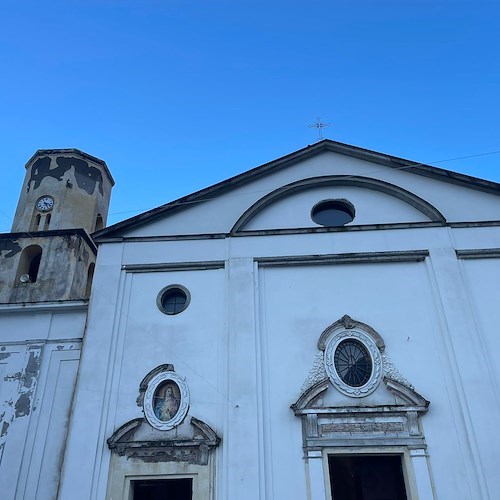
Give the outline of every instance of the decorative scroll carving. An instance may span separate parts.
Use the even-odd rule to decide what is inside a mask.
[[[321,425],[321,434],[327,434],[337,432],[347,432],[351,433],[355,432],[399,432],[404,431],[404,426],[402,422],[347,422],[343,423],[339,423],[325,424]]]
[[[316,353],[313,363],[313,365],[308,375],[301,388],[301,393],[304,393],[308,389],[317,383],[328,378],[325,368],[323,354],[321,351]]]
[[[371,336],[378,348],[383,352],[385,346],[382,338],[373,328],[366,324],[353,319],[347,315],[344,316],[325,329],[318,340],[317,346],[319,350],[324,351],[328,340],[334,332],[344,329],[350,330],[356,328]]]
[[[389,356],[385,352],[382,354],[382,358],[384,367],[384,376],[402,384],[411,389],[415,389],[414,388],[395,366]]]

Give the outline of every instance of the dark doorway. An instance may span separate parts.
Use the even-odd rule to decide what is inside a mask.
[[[329,464],[330,481],[333,500],[407,500],[402,469],[401,456],[397,455],[359,456],[341,456],[329,455]]]
[[[188,478],[182,479],[143,480],[132,481],[133,494],[133,500],[192,500],[192,479]]]

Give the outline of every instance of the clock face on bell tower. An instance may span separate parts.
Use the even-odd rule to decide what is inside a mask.
[[[54,200],[51,196],[45,195],[38,199],[36,203],[36,207],[39,211],[44,212],[46,212],[51,211],[54,205]]]

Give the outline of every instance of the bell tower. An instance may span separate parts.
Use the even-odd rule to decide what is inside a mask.
[[[82,228],[91,233],[104,227],[107,216],[112,186],[114,182],[104,161],[75,149],[54,149],[50,150],[38,150],[26,164],[26,174],[14,219],[12,232],[41,231],[56,229]]]
[[[15,215],[11,233],[0,235],[0,303],[44,302],[88,299],[97,249],[89,234],[106,226],[111,191],[114,181],[104,161],[76,149],[38,150],[26,165],[26,174]]]
[[[2,499],[25,498],[56,498],[71,406],[78,368],[97,251],[90,234],[105,225],[111,192],[114,182],[104,161],[75,149],[38,150],[26,165],[26,172],[11,232],[0,234],[0,477]],[[96,301],[101,300],[96,291]]]

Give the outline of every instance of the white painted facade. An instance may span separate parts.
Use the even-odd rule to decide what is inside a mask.
[[[330,499],[328,454],[401,454],[407,494],[410,499],[494,499],[500,487],[497,465],[500,455],[496,424],[500,416],[498,350],[500,346],[496,286],[500,278],[500,228],[496,222],[500,208],[499,189],[484,190],[384,165],[377,161],[334,152],[320,145],[314,154],[295,157],[285,166],[271,165],[265,175],[254,175],[197,203],[186,203],[182,210],[151,214],[126,226],[108,228],[101,236],[88,326],[64,468],[60,499],[126,498],[124,487],[132,477],[197,477],[193,499],[241,500]],[[301,419],[290,408],[301,396],[309,378],[318,379],[318,339],[327,328],[346,314],[379,332],[394,368],[431,405],[419,416],[417,431],[424,445],[402,444],[387,431],[366,431],[345,420],[351,438],[334,430],[316,449],[305,449]],[[222,440],[205,467],[166,461],[149,464],[111,454],[106,441],[123,424],[144,414],[136,402],[139,384],[148,371],[169,362],[187,382],[191,396],[189,413],[209,425]],[[399,402],[381,380],[374,393],[357,399],[341,393],[331,384],[311,405],[325,408],[378,407]],[[346,198],[356,207],[355,219],[344,228],[323,229],[310,219],[311,208],[320,200]],[[190,306],[178,315],[165,315],[156,307],[157,293],[170,284],[183,285],[191,294]],[[379,180],[416,195],[436,210],[430,214],[404,197],[376,187]],[[252,205],[285,185],[300,186],[251,214],[239,220]],[[351,184],[357,176],[371,180]]]
[[[142,479],[192,478],[194,500],[331,500],[328,457],[336,455],[400,455],[408,499],[496,499],[499,489],[500,440],[496,431],[500,416],[499,369],[495,356],[500,347],[497,283],[500,279],[500,186],[391,158],[326,140],[263,167],[98,233],[99,250],[58,498],[64,500],[132,499],[132,482]],[[380,374],[367,395],[343,394],[327,375],[324,354],[337,335],[354,332],[380,352]],[[158,373],[176,374],[189,389],[189,406],[184,420],[172,429],[156,429],[144,420],[143,401]],[[355,219],[344,227],[324,228],[310,220],[312,206],[324,199],[347,199],[355,206]],[[190,294],[189,306],[179,314],[165,315],[157,306],[158,293],[168,285],[182,285]],[[182,461],[176,445],[187,442],[200,444],[200,455]]]
[[[70,303],[16,304],[0,304],[0,330],[1,334],[0,353],[0,398],[2,417],[2,435],[0,439],[0,490],[2,499],[33,499],[48,500],[56,498],[73,393],[76,379],[87,310],[87,303],[74,301]]]

